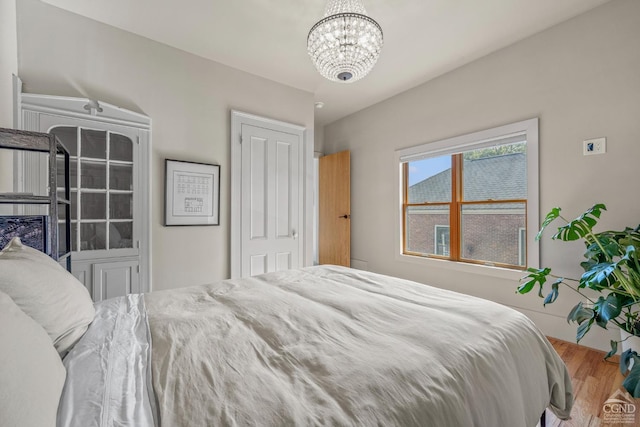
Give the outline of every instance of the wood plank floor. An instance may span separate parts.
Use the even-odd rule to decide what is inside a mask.
[[[554,416],[551,411],[547,410],[547,427],[614,427],[622,426],[629,427],[631,424],[617,424],[603,423],[602,405],[617,390],[621,388],[624,379],[619,370],[619,357],[616,356],[606,361],[603,360],[605,353],[597,350],[553,338],[548,338],[567,366],[572,379],[575,401],[570,420],[562,421]],[[640,425],[640,413],[636,417],[636,425]]]

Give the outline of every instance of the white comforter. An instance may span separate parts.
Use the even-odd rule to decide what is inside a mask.
[[[474,426],[501,427],[535,426],[547,405],[561,418],[567,418],[572,404],[572,389],[567,369],[550,344],[528,318],[511,309],[492,302],[399,279],[337,267],[314,267],[296,271],[274,273],[248,279],[224,281],[218,284],[151,293],[145,296],[153,342],[152,361],[153,382],[162,427],[197,426],[295,426],[329,425],[470,427]]]

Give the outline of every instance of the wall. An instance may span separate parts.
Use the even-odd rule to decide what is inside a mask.
[[[16,21],[16,5],[15,0],[0,0],[0,127],[10,128],[13,127],[13,93],[12,75],[17,73],[17,44]],[[13,160],[12,151],[6,150],[0,150],[0,192],[9,192],[13,190],[12,163]],[[0,210],[7,209],[7,206],[0,206]]]
[[[515,307],[531,317],[547,334],[568,340],[575,340],[575,327],[564,320],[577,299],[565,288],[557,302],[545,308],[534,293],[524,296],[515,294],[519,273],[492,271],[487,267],[478,267],[472,271],[451,269],[446,261],[417,264],[399,259],[395,237],[396,195],[398,168],[393,159],[395,150],[535,117],[540,117],[540,218],[555,206],[561,206],[568,217],[574,217],[597,202],[604,202],[608,208],[601,221],[602,230],[637,225],[640,220],[640,202],[636,191],[638,160],[640,156],[640,61],[640,3],[636,0],[616,0],[355,114],[326,126],[324,132],[324,148],[327,153],[352,150],[352,257],[366,262],[370,270],[402,277],[494,300]],[[550,232],[541,243],[541,263],[562,275],[578,276],[581,270],[578,264],[582,251],[582,245],[550,241]],[[582,139],[607,136],[607,154],[584,157],[581,150]],[[583,344],[608,349],[609,334],[600,329],[583,340]]]
[[[148,115],[153,120],[152,135],[153,140],[151,181],[152,205],[152,287],[156,290],[213,282],[228,277],[230,273],[230,180],[230,110],[235,109],[305,126],[313,133],[314,100],[312,94],[263,79],[67,12],[34,0],[21,0],[18,5],[18,32],[19,74],[24,83],[24,92],[93,98]],[[221,225],[206,227],[163,227],[164,179],[164,158],[221,164]]]

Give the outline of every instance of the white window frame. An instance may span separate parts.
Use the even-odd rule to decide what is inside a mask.
[[[525,232],[525,228],[520,227],[518,230],[518,258],[519,264],[523,265],[524,264],[526,263],[526,253],[523,249],[524,244],[527,240],[526,234]]]
[[[450,234],[450,225],[435,225],[434,228],[434,254],[437,255],[445,256],[449,256],[450,250],[450,246],[446,253],[442,253],[442,254],[438,253],[438,237],[439,237],[438,233],[439,229],[445,229],[449,231]]]
[[[395,165],[397,172],[396,198],[397,202],[395,234],[396,250],[396,258],[401,261],[490,275],[497,277],[515,278],[521,276],[522,271],[492,266],[489,262],[485,265],[465,263],[459,261],[445,260],[402,254],[403,220],[402,216],[403,198],[403,164],[407,162],[446,155],[450,155],[467,151],[495,146],[497,142],[501,144],[520,141],[526,138],[527,174],[527,267],[539,268],[539,248],[534,239],[539,227],[539,122],[538,117],[522,121],[467,134],[397,150],[395,154]]]

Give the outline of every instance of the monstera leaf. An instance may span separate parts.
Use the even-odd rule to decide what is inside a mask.
[[[597,221],[600,217],[601,211],[606,210],[606,206],[603,204],[596,204],[577,218],[571,221],[565,225],[558,228],[558,232],[551,238],[566,241],[574,241],[584,237],[591,233],[593,228],[597,223]]]

